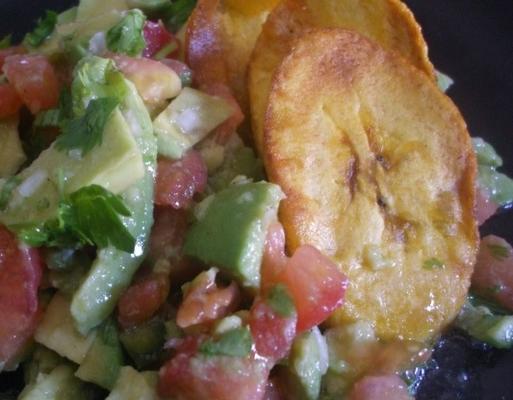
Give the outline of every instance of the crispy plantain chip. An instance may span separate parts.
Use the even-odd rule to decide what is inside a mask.
[[[252,50],[267,16],[279,0],[199,0],[195,9],[188,22],[185,45],[187,62],[195,72],[197,83],[201,86],[207,86],[219,84],[225,85],[231,88],[244,114],[249,115],[249,110],[246,79],[246,72]]]
[[[287,196],[280,209],[280,218],[285,228],[290,252],[302,244],[312,244],[337,261],[350,280],[345,305],[334,314],[331,324],[360,320],[371,321],[380,337],[423,340],[438,332],[453,319],[465,299],[474,262],[478,237],[473,212],[476,163],[466,125],[456,107],[427,76],[395,53],[389,53],[357,32],[340,29],[313,29],[297,39],[275,74],[265,120],[265,164],[270,180],[280,185]]]
[[[291,41],[309,27],[336,27],[354,30],[372,39],[386,49],[396,51],[434,79],[434,69],[427,56],[427,46],[422,36],[421,30],[410,10],[399,0],[283,0],[269,16],[255,47],[249,67],[248,78],[254,143],[258,151],[262,153],[263,120],[272,78],[274,71],[290,49]]]

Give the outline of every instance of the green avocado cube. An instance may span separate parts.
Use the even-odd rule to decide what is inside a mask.
[[[260,267],[264,248],[266,233],[271,222],[277,218],[277,212],[280,201],[284,196],[279,186],[265,182],[259,182],[231,186],[205,199],[197,208],[197,220],[187,232],[184,249],[186,254],[197,258],[208,264],[214,264],[237,280],[243,287],[252,288],[258,288],[260,283]]]

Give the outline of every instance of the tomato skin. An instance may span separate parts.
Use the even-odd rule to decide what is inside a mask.
[[[42,264],[38,250],[20,245],[14,235],[0,225],[0,315],[2,322],[0,326],[0,372],[4,368],[10,368],[23,347],[33,334],[37,326],[39,317],[38,292],[42,276]]]
[[[151,21],[147,21],[144,26],[143,33],[146,44],[146,46],[143,52],[143,57],[151,58],[160,50],[165,46],[173,42],[175,43],[176,47],[167,57],[177,57],[180,53],[181,44],[175,36],[167,30],[161,21],[155,22]]]
[[[290,349],[296,334],[297,315],[295,313],[289,317],[283,317],[279,315],[261,298],[257,296],[250,312],[250,319],[249,324],[254,341],[256,350],[259,355],[267,358],[273,362],[276,362],[286,356]]]
[[[273,224],[270,228],[267,238],[262,267],[262,284],[264,288],[280,283],[286,286],[295,304],[298,316],[297,327],[297,332],[300,333],[321,323],[330,316],[333,311],[342,305],[348,282],[346,276],[339,271],[338,266],[312,246],[304,245],[298,248],[290,259],[284,254],[285,236],[281,224]]]
[[[118,321],[123,328],[128,328],[139,325],[150,319],[156,313],[166,300],[169,293],[170,285],[168,276],[163,273],[153,273],[132,284],[122,295],[118,303]]]
[[[196,192],[201,193],[206,187],[208,173],[206,165],[201,156],[198,152],[192,150],[185,154],[181,160],[175,161],[163,158],[158,161],[155,196],[155,204],[163,206],[170,206],[176,209],[181,209],[189,207]]]
[[[6,58],[3,68],[8,80],[14,87],[23,102],[34,115],[40,111],[48,109],[57,106],[59,95],[59,85],[57,76],[55,70],[46,57],[39,55],[11,55]]]
[[[489,235],[481,239],[480,247],[472,280],[472,287],[484,297],[491,298],[498,302],[509,309],[513,311],[513,249],[510,244],[500,237],[493,235]],[[494,245],[496,249],[503,249],[503,253],[494,251]]]
[[[0,118],[3,118],[11,116],[15,114],[19,111],[23,104],[14,87],[9,83],[0,84]]]
[[[17,54],[22,54],[26,53],[26,49],[22,46],[14,46],[12,47],[7,48],[3,49],[0,49],[0,70],[2,69],[6,58],[9,56]]]
[[[404,383],[397,375],[384,375],[382,376],[367,376],[359,380],[354,386],[349,396],[348,400],[412,400]]]
[[[192,400],[262,400],[265,393],[268,374],[270,370],[269,365],[264,359],[257,357],[253,354],[244,358],[220,356],[207,357],[200,354],[188,351],[179,353],[165,364],[159,371],[159,378],[158,391],[159,395],[165,398],[172,398]]]

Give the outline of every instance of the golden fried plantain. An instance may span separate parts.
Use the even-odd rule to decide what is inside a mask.
[[[201,86],[208,86],[219,84],[228,86],[233,92],[244,114],[249,115],[249,110],[246,79],[247,67],[252,50],[267,16],[279,0],[199,0],[196,7],[189,20],[186,35],[186,60],[195,73],[197,83]]]
[[[284,0],[272,11],[267,20],[253,52],[248,71],[248,79],[254,143],[258,151],[262,154],[263,121],[271,82],[274,71],[291,48],[291,41],[310,27],[337,27],[349,29],[359,32],[375,41],[386,49],[396,51],[434,79],[434,69],[428,58],[426,44],[422,36],[421,30],[410,10],[399,0]]]
[[[465,123],[457,109],[429,77],[396,54],[385,50],[355,31],[335,29],[312,29],[296,40],[276,72],[271,89],[265,121],[265,166],[271,181],[280,185],[286,195],[280,210],[280,218],[285,228],[290,252],[303,244],[312,244],[334,259],[351,280],[345,304],[331,319],[332,324],[360,320],[371,321],[380,337],[425,340],[448,324],[455,316],[465,299],[475,259],[478,237],[473,212],[476,162]]]

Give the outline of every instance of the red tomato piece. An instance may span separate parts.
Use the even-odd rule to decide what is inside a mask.
[[[0,84],[0,118],[8,117],[17,113],[23,104],[14,87],[9,83]]]
[[[474,289],[484,296],[495,300],[509,309],[513,310],[513,250],[510,244],[503,239],[494,235],[490,235],[485,237],[481,240],[480,247],[474,272],[472,279],[472,285]]]
[[[169,207],[164,207],[156,206],[154,212],[154,224],[150,236],[148,257],[153,262],[163,259],[174,261],[180,257],[185,235],[188,225],[188,213],[184,210],[179,210]]]
[[[180,352],[160,369],[158,389],[159,395],[165,398],[174,398],[192,400],[262,400],[265,393],[267,380],[270,369],[266,360],[253,354],[244,358],[220,356],[214,356],[208,357],[188,352]]]
[[[180,53],[181,45],[178,39],[171,33],[167,30],[161,21],[155,22],[151,21],[147,21],[144,26],[143,33],[146,44],[146,46],[143,52],[143,57],[151,58],[164,47],[172,43],[176,48],[166,57],[177,57]]]
[[[36,329],[39,315],[38,299],[37,292],[41,282],[42,272],[42,266],[38,250],[21,245],[12,233],[0,226],[0,315],[1,319],[0,328],[0,371],[5,368],[10,368],[21,351]]]
[[[356,382],[349,396],[348,400],[411,400],[408,390],[404,382],[396,375],[386,375],[384,376],[367,376]]]
[[[191,283],[190,287],[184,296],[184,299],[178,310],[176,318],[177,325],[182,328],[205,323],[208,323],[224,317],[236,310],[240,300],[240,293],[237,285],[233,282],[227,287],[223,288],[219,288],[215,281],[217,272],[214,268],[199,274]]]
[[[231,136],[235,133],[237,128],[244,121],[244,115],[238,103],[229,87],[223,84],[213,83],[215,84],[201,85],[200,89],[206,93],[211,95],[220,97],[227,101],[231,106],[233,110],[232,115],[214,130],[214,136],[219,144],[225,144]]]
[[[170,206],[176,209],[187,208],[191,203],[195,193],[200,193],[205,189],[207,181],[207,168],[201,156],[198,152],[191,150],[181,160],[175,161],[163,158],[158,161],[155,201],[157,205]]]
[[[496,213],[499,207],[499,205],[492,200],[490,194],[484,189],[477,187],[476,190],[476,218],[479,225],[481,225]]]
[[[319,324],[329,317],[334,310],[342,305],[348,282],[346,276],[340,272],[336,264],[313,247],[308,245],[300,246],[291,258],[287,258],[284,252],[285,238],[281,225],[275,223],[269,230],[263,262],[262,271],[262,285],[266,287],[278,283],[285,285],[294,301],[298,315],[297,328],[298,334]]]
[[[23,102],[30,110],[34,114],[38,113],[39,111],[49,109],[57,106],[59,95],[59,85],[56,73],[53,67],[45,56],[39,55],[11,55],[6,58],[3,68],[8,80],[14,87]]]
[[[153,317],[166,300],[169,293],[170,284],[167,274],[161,273],[153,273],[132,284],[122,295],[118,303],[118,320],[121,326],[125,328],[139,325]]]
[[[26,53],[26,49],[22,46],[14,46],[12,47],[7,48],[3,49],[0,49],[0,70],[2,69],[6,58],[9,56],[17,54],[22,54]]]
[[[254,341],[256,350],[259,355],[267,358],[273,362],[276,362],[286,356],[290,349],[296,334],[297,315],[295,313],[289,317],[283,317],[279,315],[261,298],[257,296],[250,312],[250,320],[249,324]]]

